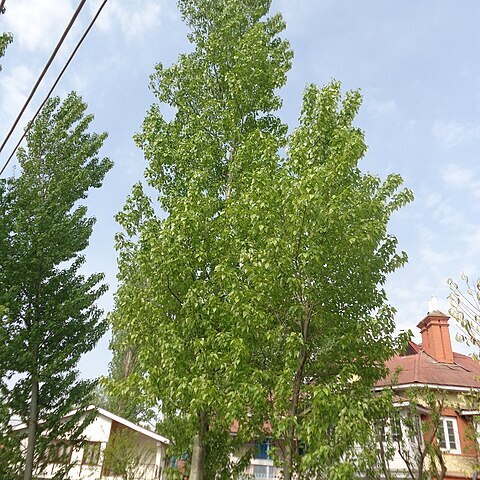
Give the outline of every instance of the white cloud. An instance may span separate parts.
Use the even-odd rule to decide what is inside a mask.
[[[429,192],[423,201],[425,207],[429,209],[432,209],[440,204],[442,200],[442,196],[438,193],[437,192],[433,192],[433,193]]]
[[[127,2],[119,0],[111,0],[105,7],[100,16],[97,22],[97,26],[103,31],[108,32],[113,31],[119,25],[124,36],[128,39],[138,38],[150,30],[161,25],[161,16],[164,12],[161,2],[150,0],[145,1],[135,0]],[[99,6],[91,4],[91,10],[95,12]]]
[[[403,278],[401,271],[393,277],[387,287],[388,297],[391,304],[397,308],[398,312],[396,319],[396,323],[397,331],[410,329],[414,335],[414,341],[421,342],[420,332],[416,326],[426,314],[428,310],[428,300],[433,295],[437,296],[440,311],[448,312],[448,307],[447,302],[448,288],[446,280],[442,274],[428,269],[428,272],[422,272],[417,268],[412,265],[408,265],[415,277],[408,285],[406,281],[408,276]]]
[[[26,65],[22,65],[13,68],[10,75],[0,76],[0,91],[2,92],[1,113],[1,117],[4,121],[1,130],[6,129],[7,123],[10,124],[18,113],[25,102],[28,92],[31,88],[35,77],[33,72]]]
[[[88,75],[85,73],[80,73],[76,71],[72,71],[69,78],[70,82],[69,87],[68,85],[69,90],[73,90],[81,92],[85,92],[91,84],[92,80],[92,75]]]
[[[439,228],[437,219],[433,222],[426,218],[424,224],[416,225],[417,250],[412,252],[411,263],[420,268],[419,272],[419,276],[416,281],[417,285],[412,289],[418,293],[421,290],[419,282],[425,281],[425,271],[428,270],[428,289],[432,289],[432,278],[439,275],[445,268],[448,263],[457,260],[457,252],[451,250],[448,245],[443,241],[443,237],[439,235],[439,230],[441,233],[449,229]],[[430,290],[425,298],[429,298],[434,293]],[[432,229],[432,223],[435,225]],[[424,283],[423,287],[427,286]],[[423,290],[427,293],[426,289]]]
[[[124,173],[127,177],[134,178],[141,178],[141,177],[146,166],[146,163],[141,154],[140,151],[132,146],[132,149],[130,150],[118,152],[115,158],[122,159],[118,163],[118,168],[121,168]]]
[[[317,23],[318,15],[336,3],[332,0],[317,0],[313,2],[310,0],[298,0],[294,1],[290,0],[274,0],[272,3],[271,13],[280,12],[287,23],[287,30],[290,34],[295,33],[305,34],[307,31],[304,25],[315,23]]]
[[[456,208],[446,201],[440,203],[435,211],[434,216],[440,225],[449,229],[460,229],[466,225],[467,220],[464,214]]]
[[[473,178],[473,174],[472,170],[462,169],[458,164],[450,163],[443,167],[441,173],[443,181],[448,185],[453,187],[462,188],[466,187],[472,182]]]
[[[397,109],[397,106],[395,100],[391,99],[383,101],[376,101],[371,99],[367,105],[368,110],[372,113],[372,115],[376,117],[380,117],[394,113]]]
[[[412,119],[405,122],[404,125],[405,130],[409,132],[415,131],[415,130],[417,127],[417,121]]]
[[[14,35],[15,41],[20,47],[32,52],[38,50],[50,50],[60,37],[68,23],[73,13],[73,7],[70,0],[18,0],[8,3],[6,14],[2,16],[6,23],[5,30],[11,31]]]
[[[417,193],[415,205],[421,208],[422,216],[420,221],[422,226],[419,230],[422,242],[432,244],[438,242],[438,230],[448,232],[448,237],[463,241],[461,237],[461,233],[475,226],[476,217],[469,212],[464,201],[459,206],[457,195],[449,195],[445,188],[441,187],[440,191],[430,191],[426,189]],[[450,177],[447,170],[443,173],[449,178],[453,185],[458,185],[458,178]],[[460,200],[467,200],[469,193],[467,190]],[[468,190],[471,186],[467,184],[464,188]],[[471,202],[474,206],[477,202]],[[447,180],[444,182],[448,186]]]
[[[478,179],[478,175],[473,169],[462,167],[455,163],[449,163],[442,167],[441,172],[441,176],[444,183],[449,187],[469,192],[475,199],[480,199],[480,182]]]
[[[463,235],[463,239],[467,247],[467,251],[465,252],[468,256],[472,256],[477,255],[480,251],[480,225],[473,225],[469,226],[465,226]]]
[[[420,250],[421,257],[421,261],[425,264],[430,266],[428,267],[432,267],[447,263],[453,259],[452,255],[436,250],[435,250],[428,245],[424,247]]]
[[[461,123],[454,120],[436,120],[433,125],[432,132],[435,138],[441,143],[448,147],[452,147],[470,142],[480,138],[480,124],[475,124]]]

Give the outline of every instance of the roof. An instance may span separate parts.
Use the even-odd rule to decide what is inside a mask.
[[[132,422],[110,412],[102,408],[98,408],[98,413],[112,420],[144,435],[162,443],[166,444],[170,444],[170,440],[160,435],[135,424]],[[96,408],[92,406],[89,410]]]
[[[108,411],[102,408],[97,409],[94,405],[90,405],[84,412],[90,412],[96,409],[99,415],[101,415],[107,418],[133,430],[152,439],[165,444],[170,444],[170,440],[156,433],[142,427],[130,421]],[[23,423],[14,427],[14,430],[22,430],[28,427]],[[75,410],[70,413],[63,418],[66,418],[74,414],[76,412]]]
[[[453,363],[446,363],[440,362],[422,350],[421,345],[418,345],[413,342],[409,342],[406,355],[398,355],[393,357],[386,364],[390,373],[386,378],[377,383],[377,387],[383,387],[393,385],[397,386],[430,385],[463,388],[476,388],[480,389],[480,363],[468,356],[459,353],[453,352]]]

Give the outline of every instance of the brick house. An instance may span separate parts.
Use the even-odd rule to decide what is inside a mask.
[[[475,391],[480,392],[480,364],[468,356],[452,351],[448,321],[450,317],[437,310],[428,313],[418,325],[422,336],[422,344],[417,344],[410,341],[405,354],[395,356],[386,364],[390,372],[389,376],[377,384],[377,390],[394,387],[394,406],[400,411],[405,410],[409,407],[408,392],[414,389],[428,389],[443,399],[442,415],[436,440],[439,444],[447,469],[445,480],[472,479],[474,464],[478,462],[478,451],[475,430],[475,419],[480,417],[480,410],[472,409],[465,396]],[[276,480],[282,478],[281,470],[273,465],[268,453],[269,445],[268,440],[254,446],[255,454],[246,473],[245,478],[259,480]],[[397,451],[389,464],[390,470],[398,480],[409,478],[406,465]],[[414,408],[419,421],[427,422],[429,417],[429,410],[419,402]],[[397,435],[404,426],[398,425],[394,433],[390,428],[390,434]],[[244,447],[252,449],[253,443]]]
[[[444,459],[447,470],[445,480],[463,479],[472,478],[474,464],[478,462],[477,427],[476,422],[480,412],[469,403],[472,392],[480,392],[480,364],[471,357],[452,351],[448,321],[450,317],[437,310],[428,313],[418,325],[422,336],[422,344],[410,342],[405,354],[394,356],[387,364],[391,374],[376,386],[380,389],[394,385],[395,394],[405,396],[410,389],[427,389],[442,398],[441,418],[436,438]],[[397,454],[393,461],[399,472],[405,467]],[[419,412],[419,416],[424,422],[428,420],[428,411]]]

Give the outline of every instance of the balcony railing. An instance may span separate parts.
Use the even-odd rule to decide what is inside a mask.
[[[245,471],[245,475],[242,480],[252,479],[259,480],[277,480],[281,479],[280,469],[274,466],[272,460],[262,460],[256,459],[251,461],[249,468]]]

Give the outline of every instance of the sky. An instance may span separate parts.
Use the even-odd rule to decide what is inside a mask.
[[[419,342],[417,323],[426,315],[428,298],[437,296],[439,309],[448,313],[449,278],[459,281],[462,272],[473,278],[480,276],[480,181],[478,156],[480,140],[480,63],[477,58],[480,47],[480,1],[423,0],[273,0],[271,12],[281,11],[287,24],[284,35],[290,42],[295,54],[287,85],[280,93],[284,101],[280,116],[292,127],[296,126],[304,88],[311,83],[323,85],[333,79],[341,81],[344,89],[360,89],[365,101],[356,122],[365,133],[369,151],[360,164],[361,169],[384,177],[390,173],[399,173],[415,195],[415,201],[393,216],[390,229],[409,256],[409,263],[389,277],[386,287],[390,303],[397,309],[396,322],[398,330],[411,329]],[[55,91],[61,98],[74,89],[82,96],[95,116],[91,129],[110,133],[101,153],[116,162],[101,188],[91,192],[86,203],[97,220],[86,255],[85,273],[105,272],[110,289],[99,303],[106,313],[112,309],[116,282],[116,255],[113,235],[120,229],[113,218],[121,209],[133,184],[141,180],[146,163],[131,137],[139,130],[147,109],[155,100],[148,86],[155,65],[160,62],[168,67],[181,53],[191,49],[174,0],[109,0],[95,25]],[[6,13],[0,16],[0,30],[14,33],[14,41],[0,62],[0,140],[4,138],[78,4],[77,0],[6,0]],[[2,166],[28,122],[99,6],[101,0],[88,0],[34,99],[0,158]],[[107,334],[80,363],[81,376],[91,378],[106,374],[110,357]],[[16,169],[13,161],[6,172],[10,176]],[[455,350],[465,351],[465,347],[454,342]]]

